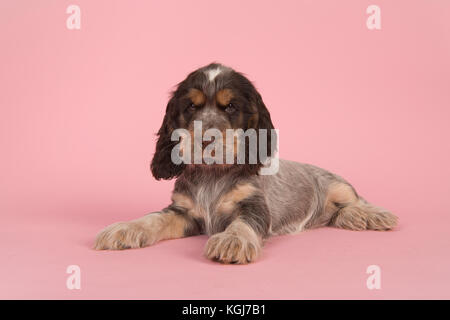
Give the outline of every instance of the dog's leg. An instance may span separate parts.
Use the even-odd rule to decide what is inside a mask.
[[[350,186],[344,183],[338,182],[340,183],[334,183],[329,187],[328,194],[325,206],[325,210],[331,211],[334,206],[335,210],[329,224],[339,228],[354,230],[389,230],[396,226],[397,222],[397,217],[388,211],[384,209],[374,206],[360,197],[358,197]]]
[[[207,258],[224,263],[230,263],[245,264],[253,261],[257,259],[261,253],[263,244],[263,239],[267,237],[270,224],[270,215],[264,197],[259,191],[252,187],[246,185],[237,188],[225,196],[219,207],[219,214],[231,214],[236,218],[226,227],[224,231],[211,236],[206,245],[204,253]]]
[[[198,234],[201,232],[200,227],[193,218],[189,215],[189,209],[179,204],[187,204],[191,205],[186,197],[181,197],[185,203],[175,201],[167,208],[162,211],[149,214],[141,218],[132,221],[115,223],[107,227],[102,231],[98,235],[95,242],[94,249],[98,250],[107,249],[115,250],[145,247],[162,240],[179,238]],[[176,193],[172,198],[176,198]]]

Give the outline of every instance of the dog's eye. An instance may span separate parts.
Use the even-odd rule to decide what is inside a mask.
[[[236,110],[235,106],[231,103],[230,103],[226,106],[225,111],[230,114],[235,112]]]
[[[191,111],[195,111],[196,107],[196,105],[194,103],[190,103],[187,108],[187,110],[193,112]]]

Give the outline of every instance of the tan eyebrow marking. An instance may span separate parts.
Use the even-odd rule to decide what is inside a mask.
[[[217,101],[219,104],[224,106],[229,104],[231,100],[234,96],[232,90],[230,89],[224,89],[217,92],[216,97]]]
[[[198,106],[203,105],[206,99],[204,94],[200,90],[193,88],[191,88],[188,93],[187,95],[191,100],[194,105]]]

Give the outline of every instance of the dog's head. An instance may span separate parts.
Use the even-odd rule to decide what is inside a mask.
[[[268,111],[260,95],[252,84],[246,77],[230,68],[214,62],[189,74],[186,79],[179,84],[169,100],[162,125],[158,132],[158,139],[154,156],[151,165],[152,172],[156,179],[170,179],[179,176],[187,166],[219,166],[215,164],[188,164],[182,163],[176,164],[171,157],[172,151],[179,142],[170,138],[176,129],[183,129],[193,136],[197,124],[201,123],[201,134],[205,133],[209,129],[218,130],[225,139],[227,130],[231,129],[235,130],[240,129],[246,133],[249,129],[255,129],[257,142],[261,140],[261,131],[265,136],[268,147],[263,155],[256,150],[252,150],[257,158],[257,163],[234,164],[231,166],[241,166],[248,173],[257,174],[264,161],[271,156],[275,149],[272,132],[274,128]],[[193,150],[196,138],[192,137],[190,140]],[[247,161],[250,150],[247,145],[245,151]],[[203,140],[202,148],[206,148],[208,144]],[[233,151],[235,156],[238,148],[234,147]],[[237,142],[233,141],[233,145]]]

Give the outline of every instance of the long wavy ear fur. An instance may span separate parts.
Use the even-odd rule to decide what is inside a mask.
[[[178,142],[176,141],[171,141],[171,135],[174,128],[174,120],[176,116],[175,107],[175,99],[173,96],[167,105],[166,112],[162,125],[157,134],[158,138],[155,153],[151,163],[151,171],[154,177],[158,180],[162,179],[167,180],[174,178],[180,175],[184,168],[184,164],[177,165],[172,162],[171,155],[172,150]]]
[[[270,114],[263,101],[261,96],[251,84],[251,99],[257,110],[258,116],[258,122],[254,128],[257,132],[257,136],[258,156],[257,154],[258,164],[245,164],[244,167],[243,173],[246,173],[250,175],[258,174],[260,169],[266,161],[267,159],[271,157],[273,152],[277,150],[276,142],[278,141],[274,135],[275,141],[272,141],[272,134],[271,132],[274,128],[273,124],[271,120]],[[266,129],[267,140],[267,145],[265,146],[267,151],[266,156],[261,156],[259,152],[260,144],[259,133],[259,129]],[[246,149],[247,158],[248,160],[249,147],[248,149],[248,145]],[[274,144],[272,147],[272,143]]]
[[[258,153],[258,159],[260,163],[264,162],[268,158],[270,158],[277,149],[278,146],[275,144],[277,143],[276,134],[274,137],[276,141],[272,141],[272,134],[271,132],[274,127],[271,119],[270,114],[264,103],[260,94],[256,91],[256,105],[258,110],[259,118],[258,122],[257,129],[266,129],[267,133],[267,157],[261,159]]]

